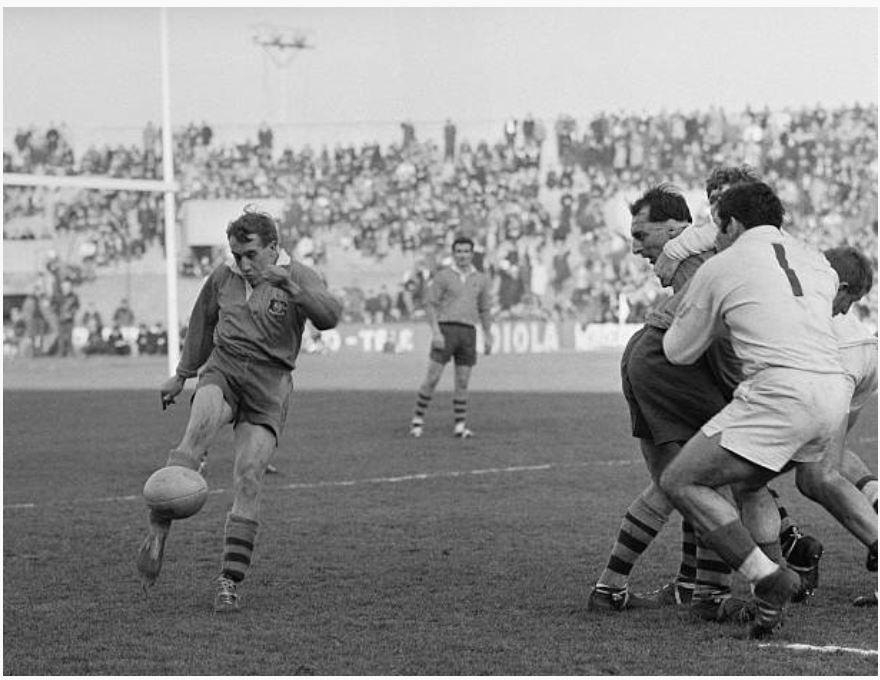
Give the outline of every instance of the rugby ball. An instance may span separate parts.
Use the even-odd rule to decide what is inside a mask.
[[[161,468],[151,475],[144,485],[143,494],[148,507],[167,519],[182,519],[192,516],[200,510],[206,501],[208,489],[205,479],[197,472],[187,467],[174,465]]]

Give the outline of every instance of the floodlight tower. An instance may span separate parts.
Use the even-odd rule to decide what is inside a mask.
[[[289,122],[289,68],[297,53],[316,47],[311,41],[312,30],[308,29],[287,27],[264,23],[252,26],[252,41],[262,49],[264,55],[263,74],[264,97],[268,103],[272,98],[272,87],[269,82],[269,74],[273,67],[278,76],[277,85],[280,95],[277,106],[277,121],[283,124]]]

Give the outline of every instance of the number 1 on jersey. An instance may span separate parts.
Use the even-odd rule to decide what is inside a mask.
[[[793,294],[797,297],[803,296],[803,290],[800,282],[794,270],[790,268],[783,245],[779,243],[772,244],[778,263],[785,273],[791,286]]]

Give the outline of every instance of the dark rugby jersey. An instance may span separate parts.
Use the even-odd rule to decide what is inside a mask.
[[[479,322],[485,331],[491,327],[491,283],[487,275],[473,268],[463,277],[456,268],[448,267],[439,270],[434,276],[428,287],[427,303],[434,307],[438,323],[450,322],[476,326]]]
[[[215,347],[242,359],[293,369],[300,349],[303,330],[307,317],[320,331],[335,327],[341,312],[342,305],[327,289],[317,272],[297,262],[291,262],[284,252],[277,263],[289,269],[291,280],[303,288],[301,299],[296,302],[284,291],[267,283],[261,283],[252,289],[235,267],[223,263],[213,271],[204,284],[193,308],[177,373],[186,378],[195,376]]]

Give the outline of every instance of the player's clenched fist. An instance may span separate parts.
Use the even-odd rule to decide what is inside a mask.
[[[264,270],[261,275],[263,280],[270,285],[281,289],[288,293],[290,296],[295,298],[301,294],[303,290],[302,287],[291,279],[290,272],[284,267],[277,265],[271,265]]]

